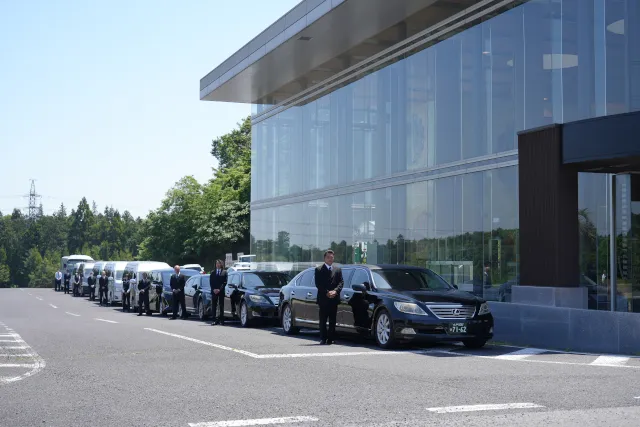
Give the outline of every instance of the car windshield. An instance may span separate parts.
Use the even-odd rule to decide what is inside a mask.
[[[121,280],[123,276],[124,271],[116,271],[115,274],[115,280]]]
[[[281,273],[245,273],[243,279],[243,286],[247,288],[253,289],[266,288],[280,288],[284,286],[288,283],[288,275]]]
[[[450,290],[455,289],[431,270],[406,269],[408,270],[398,269],[379,270],[371,270],[375,286],[379,289],[392,289],[402,291],[436,291]]]

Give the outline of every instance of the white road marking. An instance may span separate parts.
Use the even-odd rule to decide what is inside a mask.
[[[543,406],[532,403],[509,403],[507,404],[482,404],[476,405],[454,406],[445,407],[427,408],[428,411],[441,414],[448,413],[464,412],[485,411],[505,410],[512,409],[522,409],[545,408]]]
[[[0,357],[29,357],[32,355],[29,353],[23,354],[19,354],[3,353],[5,354],[0,354]]]
[[[258,358],[258,355],[247,351],[235,349],[230,347],[225,346],[204,341],[180,335],[162,331],[156,329],[150,328],[143,328],[146,330],[173,337],[216,348],[223,350],[235,352],[254,358]]]
[[[73,313],[69,312],[65,312],[65,314],[72,315],[70,316],[80,317],[80,315]]]
[[[256,358],[263,359],[292,358],[328,357],[361,356],[379,356],[401,354],[427,354],[431,351],[418,352],[414,351],[365,351],[361,352],[344,352],[310,353],[275,354],[256,355]]]
[[[288,424],[292,423],[315,422],[320,420],[318,418],[306,416],[298,416],[294,417],[268,418],[260,419],[240,420],[194,423],[189,423],[189,427],[237,427],[248,426],[267,425]]]
[[[109,320],[97,318],[93,319],[95,320],[109,323],[118,323],[120,322]]]
[[[13,337],[17,336],[17,334],[11,333],[9,334],[0,334],[0,337]]]
[[[496,359],[505,360],[522,360],[528,357],[546,352],[546,350],[533,348],[526,348],[506,354],[505,355],[495,356]]]
[[[39,300],[42,301],[44,300],[40,297],[35,297]]]
[[[590,364],[592,365],[603,366],[625,366],[630,359],[630,357],[614,356],[600,356]]]
[[[30,368],[32,369],[22,375],[11,377],[0,377],[0,384],[6,384],[19,381],[34,375],[43,370],[46,366],[45,360],[38,355],[18,334],[15,334],[15,341],[24,345],[20,346],[10,347],[0,347],[3,349],[28,349],[28,351],[22,354],[10,355],[11,356],[30,357],[34,363],[30,364],[4,364],[0,366],[5,367],[21,367]],[[5,328],[13,333],[13,329],[5,327]],[[12,366],[14,365],[20,365],[18,366]]]
[[[32,364],[0,364],[0,368],[33,368],[37,366],[38,365]]]
[[[57,309],[58,307],[52,304],[49,304],[52,308]]]
[[[11,342],[15,343],[17,341],[13,340],[0,340],[0,342]]]
[[[0,347],[2,349],[26,349],[29,347],[27,346],[9,346],[5,347]]]

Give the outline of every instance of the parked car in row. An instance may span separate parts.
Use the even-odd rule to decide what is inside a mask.
[[[139,302],[139,291],[138,284],[142,279],[145,272],[151,282],[151,271],[159,269],[170,269],[170,265],[164,262],[148,261],[133,261],[126,264],[123,274],[128,276],[130,280],[130,287],[131,307],[134,308],[138,306]],[[150,292],[150,298],[153,296],[154,292]],[[151,306],[151,298],[150,300],[150,308]]]
[[[462,341],[465,346],[472,348],[482,347],[493,335],[493,319],[488,305],[484,299],[458,290],[431,270],[417,267],[392,265],[346,265],[342,267],[345,284],[340,295],[336,331],[340,333],[373,336],[380,347],[389,348],[401,342],[422,341]],[[316,304],[317,293],[314,277],[315,269],[310,268],[297,275],[281,291],[281,321],[284,332],[289,335],[297,333],[302,328],[319,329],[319,310]]]
[[[108,278],[108,296],[107,296],[109,305],[113,305],[115,303],[122,303],[122,280],[127,261],[115,261],[106,263],[104,269]]]
[[[232,302],[234,305],[242,327],[250,326],[258,321],[277,321],[279,317],[280,290],[290,281],[289,275],[283,272],[265,271],[238,271],[229,273],[227,285],[225,289],[225,304],[224,311],[226,315],[232,315]]]
[[[173,294],[170,285],[170,280],[171,276],[175,271],[171,268],[165,268],[163,269],[155,269],[151,271],[152,277],[152,286],[162,286],[163,291],[161,305],[163,305],[163,309],[158,312],[164,316],[172,310]],[[191,277],[199,274],[199,272],[195,270],[181,270],[181,273],[185,276],[187,280]],[[157,304],[155,298],[153,304]]]

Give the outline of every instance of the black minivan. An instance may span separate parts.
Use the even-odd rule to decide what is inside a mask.
[[[430,269],[399,265],[344,265],[342,269],[345,284],[341,293],[335,331],[346,334],[372,335],[381,348],[390,348],[401,342],[421,341],[460,341],[469,348],[481,348],[493,335],[494,319],[485,300],[466,292],[460,291]],[[317,291],[314,278],[315,269],[311,268],[298,274],[281,291],[280,319],[285,334],[296,334],[300,328],[319,329],[319,310],[316,304]]]

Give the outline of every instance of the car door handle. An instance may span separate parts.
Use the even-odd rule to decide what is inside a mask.
[[[291,295],[294,296],[295,296],[295,292],[293,291],[291,291]]]
[[[314,295],[310,292],[308,292],[307,295],[307,297],[311,297]]]
[[[349,300],[351,298],[351,294],[345,294],[344,297],[345,300]]]

